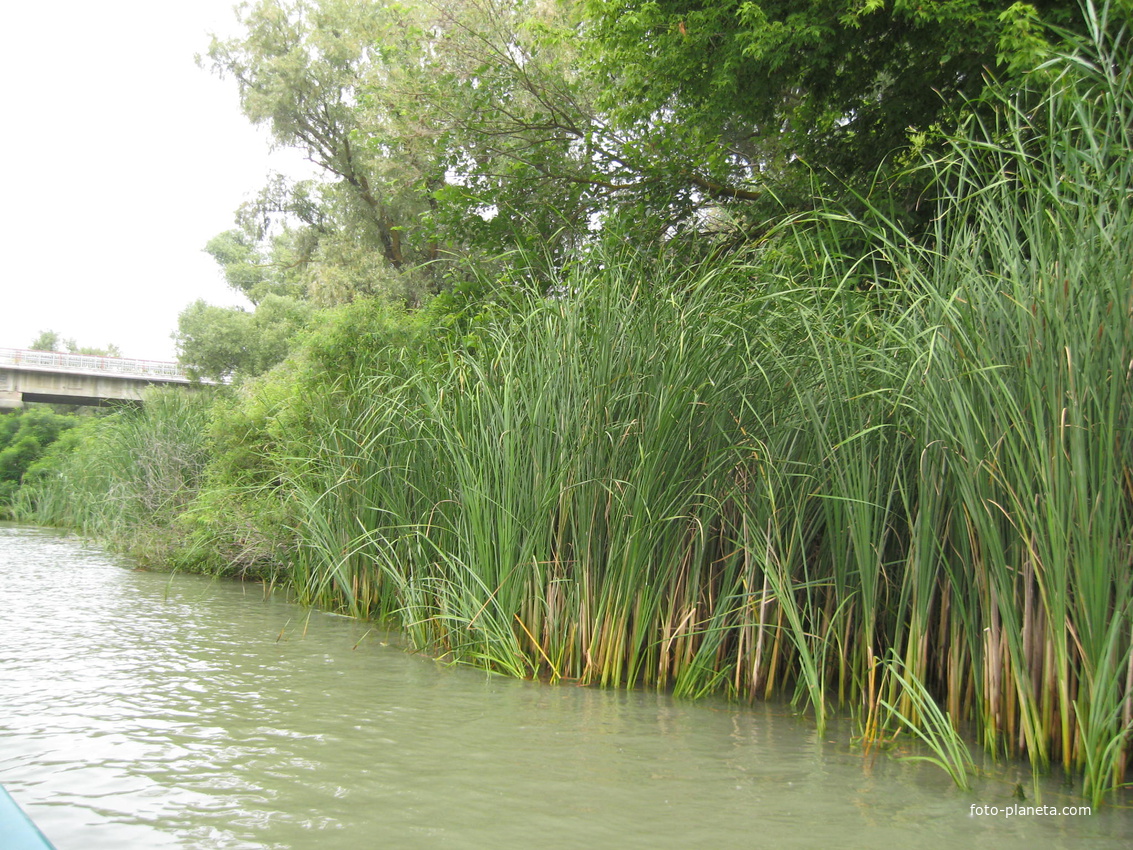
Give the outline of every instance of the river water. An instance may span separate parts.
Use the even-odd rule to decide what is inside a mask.
[[[1111,805],[1089,815],[1006,816],[1016,781],[1030,782],[1002,767],[963,793],[936,767],[856,750],[849,724],[818,739],[810,722],[782,706],[735,706],[722,701],[685,702],[656,693],[627,693],[511,680],[409,654],[363,623],[300,608],[250,585],[134,570],[125,560],[46,530],[0,525],[0,781],[60,850],[258,848],[541,848],[943,847],[1026,848],[1129,847],[1133,842],[1133,810]],[[1058,786],[1042,791],[1042,804],[1061,808],[1084,802]],[[999,807],[1000,815],[973,816],[972,806]]]

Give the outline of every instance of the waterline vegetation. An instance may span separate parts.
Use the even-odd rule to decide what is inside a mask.
[[[741,700],[788,694],[823,728],[835,708],[855,712],[868,738],[898,723],[915,729],[961,786],[972,764],[955,731],[970,726],[987,751],[1076,774],[1094,805],[1125,784],[1133,720],[1133,458],[1129,436],[1133,396],[1133,71],[1123,33],[1111,35],[1099,24],[1092,43],[1038,68],[1022,91],[990,90],[959,132],[926,165],[940,209],[927,232],[909,233],[872,198],[857,216],[832,208],[783,220],[745,253],[696,263],[607,241],[550,271],[540,256],[512,255],[509,278],[479,280],[483,310],[459,326],[343,309],[301,357],[246,388],[244,404],[167,401],[102,421],[77,451],[61,454],[16,496],[25,516],[121,538],[153,523],[198,544],[173,557],[258,543],[244,563],[283,572],[304,602],[396,624],[423,651],[519,676],[619,687],[653,686],[692,696],[721,691]],[[350,367],[327,368],[348,347]]]

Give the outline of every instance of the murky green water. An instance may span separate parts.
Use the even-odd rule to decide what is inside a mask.
[[[1133,811],[1111,807],[1088,816],[971,816],[971,806],[1012,806],[1011,777],[981,780],[973,793],[958,792],[940,770],[883,756],[868,759],[850,745],[850,729],[832,731],[824,742],[786,709],[682,702],[658,694],[613,692],[513,681],[407,654],[361,624],[265,598],[257,587],[136,571],[117,558],[46,531],[0,525],[0,780],[60,850],[151,848],[733,848],[770,846],[1055,848],[1128,847],[1133,841]],[[1059,807],[1083,802],[1051,788],[1042,803]]]

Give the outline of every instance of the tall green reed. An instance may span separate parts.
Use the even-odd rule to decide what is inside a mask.
[[[17,515],[23,520],[72,528],[150,561],[163,561],[177,545],[176,521],[200,491],[209,457],[208,440],[211,399],[206,395],[176,389],[149,391],[141,408],[125,409],[86,424],[60,453],[52,455],[18,494]]]
[[[747,276],[670,271],[652,283],[635,276],[637,266],[612,255],[604,266],[579,267],[565,285],[569,298],[532,298],[521,313],[488,329],[477,351],[453,351],[442,368],[413,372],[391,389],[388,374],[361,378],[346,394],[346,408],[327,416],[327,433],[350,444],[312,448],[322,478],[309,491],[327,509],[345,493],[361,499],[335,527],[347,536],[319,547],[327,576],[336,572],[344,550],[370,560],[372,576],[385,576],[394,601],[380,594],[366,603],[395,613],[433,648],[531,674],[613,684],[687,682],[707,625],[732,598],[717,598],[721,571],[737,572],[740,561],[729,515],[746,392],[757,372],[748,361],[746,319],[754,307]]]
[[[877,267],[893,270],[882,283],[902,312],[890,311],[891,333],[909,339],[907,362],[915,377],[899,387],[902,442],[921,459],[892,480],[901,497],[885,507],[885,525],[898,530],[894,554],[905,559],[888,637],[910,671],[926,681],[948,707],[953,723],[974,719],[986,746],[994,752],[1026,753],[1038,769],[1053,760],[1084,775],[1084,791],[1095,800],[1121,782],[1128,736],[1131,589],[1129,507],[1129,365],[1133,360],[1130,281],[1133,276],[1130,140],[1133,99],[1123,31],[1109,36],[1099,22],[1095,42],[1038,70],[1034,88],[1010,95],[995,90],[932,168],[942,207],[930,240],[918,244],[886,223],[866,229],[876,247]],[[854,523],[876,553],[890,550],[879,523],[865,516]],[[838,494],[854,494],[857,480],[836,471]],[[837,516],[826,530],[837,535]]]
[[[719,690],[748,699],[789,693],[823,725],[832,706],[851,706],[869,736],[894,715],[951,748],[956,730],[971,723],[985,748],[1080,772],[1094,801],[1122,783],[1132,714],[1129,389],[1133,263],[1130,82],[1124,37],[1098,24],[1095,43],[1042,68],[1025,92],[992,92],[928,169],[939,210],[932,231],[912,237],[869,204],[864,222],[835,212],[785,223],[742,259],[685,268],[623,247],[595,251],[556,278],[552,296],[510,290],[468,345],[387,346],[322,388],[283,462],[301,541],[293,577],[305,600],[388,619],[425,650],[512,674],[620,686],[647,684],[693,695]],[[963,774],[962,752],[951,749],[944,763]]]

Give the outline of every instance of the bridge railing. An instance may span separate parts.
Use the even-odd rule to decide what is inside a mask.
[[[34,369],[61,370],[100,375],[115,375],[162,379],[178,381],[188,381],[189,377],[178,363],[174,362],[124,358],[5,348],[0,348],[0,364]]]

